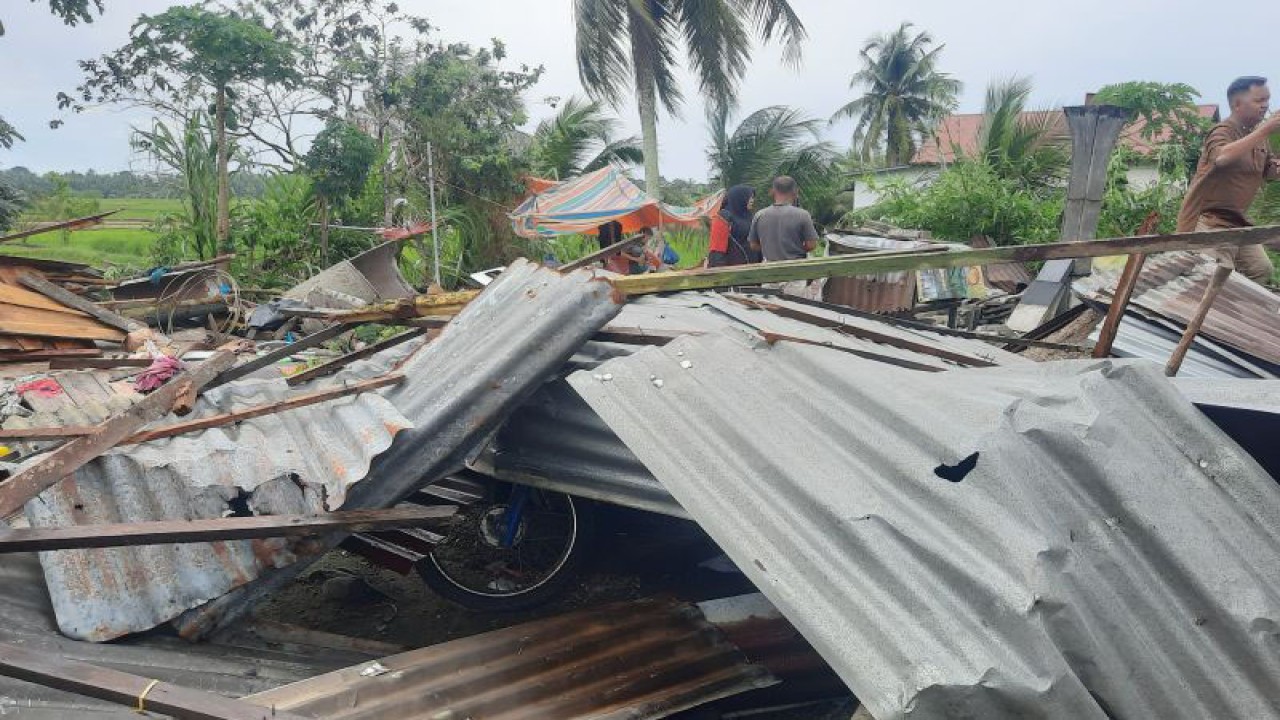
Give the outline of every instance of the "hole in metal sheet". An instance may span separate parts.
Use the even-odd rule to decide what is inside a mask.
[[[955,465],[951,466],[944,464],[938,466],[934,471],[935,475],[943,479],[953,483],[958,483],[964,480],[976,467],[980,455],[979,451],[974,453],[961,461]]]
[[[231,511],[230,517],[252,517],[254,514],[249,505],[252,494],[241,488],[237,488],[237,495],[227,501]]]

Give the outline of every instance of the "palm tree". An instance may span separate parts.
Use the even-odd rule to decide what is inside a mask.
[[[802,187],[814,194],[834,183],[837,154],[831,144],[821,140],[820,133],[822,125],[820,121],[806,118],[797,110],[782,106],[772,106],[757,111],[745,117],[731,133],[728,127],[728,112],[722,108],[712,118],[712,143],[707,154],[716,181],[725,188],[744,183],[763,190],[776,175],[791,175]]]
[[[885,167],[896,167],[909,161],[922,139],[930,136],[938,121],[956,107],[956,99],[962,88],[961,82],[936,69],[942,46],[930,49],[935,40],[927,31],[911,35],[912,23],[903,23],[895,32],[876,36],[867,41],[860,53],[863,65],[851,79],[850,88],[865,87],[865,93],[838,110],[832,118],[832,123],[845,118],[858,118],[853,142],[866,162],[883,151]]]
[[[652,197],[658,197],[660,186],[657,135],[658,102],[675,114],[683,98],[674,76],[678,46],[683,42],[690,66],[711,106],[732,107],[752,49],[753,35],[767,41],[777,35],[784,42],[786,62],[798,63],[805,29],[788,0],[575,0],[576,44],[579,76],[591,97],[617,106],[625,88],[635,92],[639,110],[643,141],[646,192]]]
[[[615,139],[620,122],[605,115],[599,102],[570,97],[563,104],[554,117],[541,121],[534,132],[529,152],[534,175],[562,179],[597,170],[610,164],[629,165],[643,163],[643,155],[636,137]]]
[[[988,165],[1000,176],[1014,181],[1027,188],[1043,188],[1054,185],[1062,178],[1070,163],[1070,150],[1062,112],[1055,110],[1026,112],[1026,106],[1033,87],[1027,78],[1014,77],[994,82],[987,88],[983,118],[976,150],[970,154],[970,159]]]

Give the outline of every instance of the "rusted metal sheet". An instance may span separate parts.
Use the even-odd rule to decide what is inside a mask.
[[[776,683],[762,666],[753,665],[692,605],[670,601],[638,601],[577,612],[381,659],[245,698],[248,702],[329,720],[463,718],[486,720],[509,718],[560,720],[593,719],[641,720],[664,717],[718,699]]]
[[[363,478],[373,457],[390,446],[394,435],[412,425],[389,402],[372,392],[319,407],[307,407],[189,435],[115,449],[29,502],[25,514],[34,527],[221,517],[231,511],[264,514],[313,514],[340,507],[349,486]],[[40,554],[61,631],[71,638],[101,641],[148,629],[258,576],[266,569],[282,566],[321,549],[315,541],[272,539],[227,542],[48,552]],[[37,415],[23,420],[48,426],[73,425],[100,420],[138,396],[108,393],[101,371],[56,374],[51,378],[60,392],[39,398]],[[288,397],[289,390],[283,380],[235,382],[212,391],[200,401],[195,418]]]
[[[1219,294],[1201,332],[1215,341],[1274,366],[1280,366],[1280,297],[1238,273],[1233,273]],[[1186,252],[1175,252],[1148,257],[1134,291],[1131,305],[1186,327],[1204,294],[1217,263],[1209,256]],[[1092,276],[1076,279],[1075,290],[1094,301],[1109,303],[1119,279],[1119,270],[1098,270]]]
[[[826,282],[822,298],[827,302],[843,305],[868,312],[895,312],[909,309],[915,306],[917,279],[915,272],[894,272],[862,276],[830,279]],[[929,247],[932,243],[921,241],[908,241],[868,236],[856,236],[831,234],[827,236],[830,255],[856,254],[879,250],[898,250],[907,251]]]

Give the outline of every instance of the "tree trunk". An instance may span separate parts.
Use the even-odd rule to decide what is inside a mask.
[[[654,199],[660,199],[660,178],[657,130],[657,105],[656,88],[653,79],[637,67],[637,97],[640,115],[643,144],[645,179],[645,189],[648,196]]]
[[[224,254],[234,253],[234,248],[230,242],[229,229],[229,175],[228,171],[229,157],[226,129],[226,87],[219,87],[217,92],[215,112],[217,156],[216,160],[218,180],[216,230],[216,237],[219,253]]]
[[[329,264],[329,204],[326,198],[320,198],[321,221],[320,236],[320,268],[327,268]]]

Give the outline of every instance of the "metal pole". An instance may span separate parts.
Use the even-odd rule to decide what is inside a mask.
[[[442,287],[440,258],[441,250],[438,232],[438,225],[435,190],[435,181],[432,142],[427,142],[428,156],[428,172],[430,207],[432,227],[434,282],[437,287]]]

